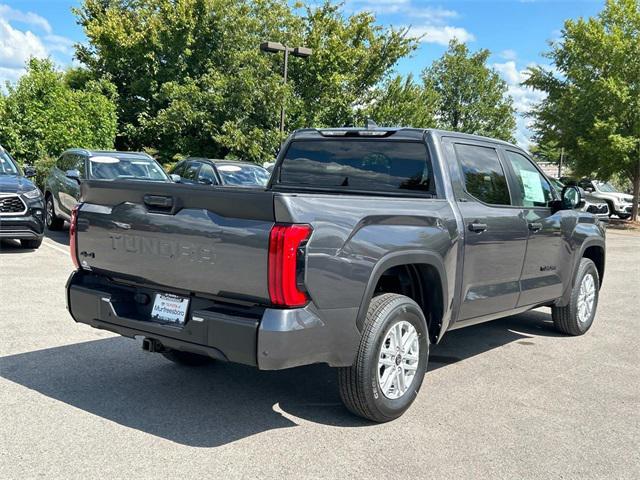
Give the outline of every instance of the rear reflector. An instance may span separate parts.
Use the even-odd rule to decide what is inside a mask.
[[[77,224],[78,210],[81,204],[77,204],[72,210],[71,214],[69,234],[70,236],[70,252],[73,263],[77,269],[81,267],[78,259],[77,248]]]
[[[309,225],[274,225],[270,234],[268,271],[269,275],[268,285],[271,302],[275,305],[287,307],[297,307],[304,306],[308,301],[308,297],[305,291],[301,290],[298,280],[298,273],[299,263],[304,261],[303,243],[310,238],[312,230]]]

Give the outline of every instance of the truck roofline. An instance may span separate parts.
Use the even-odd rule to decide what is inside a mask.
[[[337,138],[341,138],[338,136],[332,136],[331,133],[344,131],[352,133],[367,132],[386,132],[390,134],[383,138],[393,137],[395,139],[422,139],[428,135],[433,135],[439,137],[449,137],[464,138],[470,140],[483,141],[505,145],[522,150],[522,148],[512,143],[503,140],[472,134],[432,128],[394,127],[377,127],[373,128],[355,127],[341,127],[335,128],[305,128],[296,130],[291,134],[290,139]]]

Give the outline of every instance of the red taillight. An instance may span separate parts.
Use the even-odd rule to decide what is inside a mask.
[[[78,210],[80,206],[78,203],[72,210],[71,214],[69,234],[70,236],[70,252],[73,263],[76,268],[80,268],[80,264],[78,259],[77,250],[77,222]]]
[[[289,307],[297,307],[304,306],[308,300],[307,294],[298,285],[298,252],[301,244],[310,238],[312,230],[309,225],[297,225],[274,225],[270,234],[268,272],[269,270],[269,292],[271,301],[274,305]]]

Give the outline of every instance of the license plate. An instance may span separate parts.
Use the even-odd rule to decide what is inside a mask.
[[[180,326],[184,324],[190,299],[174,295],[157,293],[156,295],[151,314],[152,321],[175,324]]]

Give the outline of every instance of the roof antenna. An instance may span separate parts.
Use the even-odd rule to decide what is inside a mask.
[[[376,128],[378,128],[378,125],[371,119],[367,119],[366,122],[366,129],[368,130]]]

